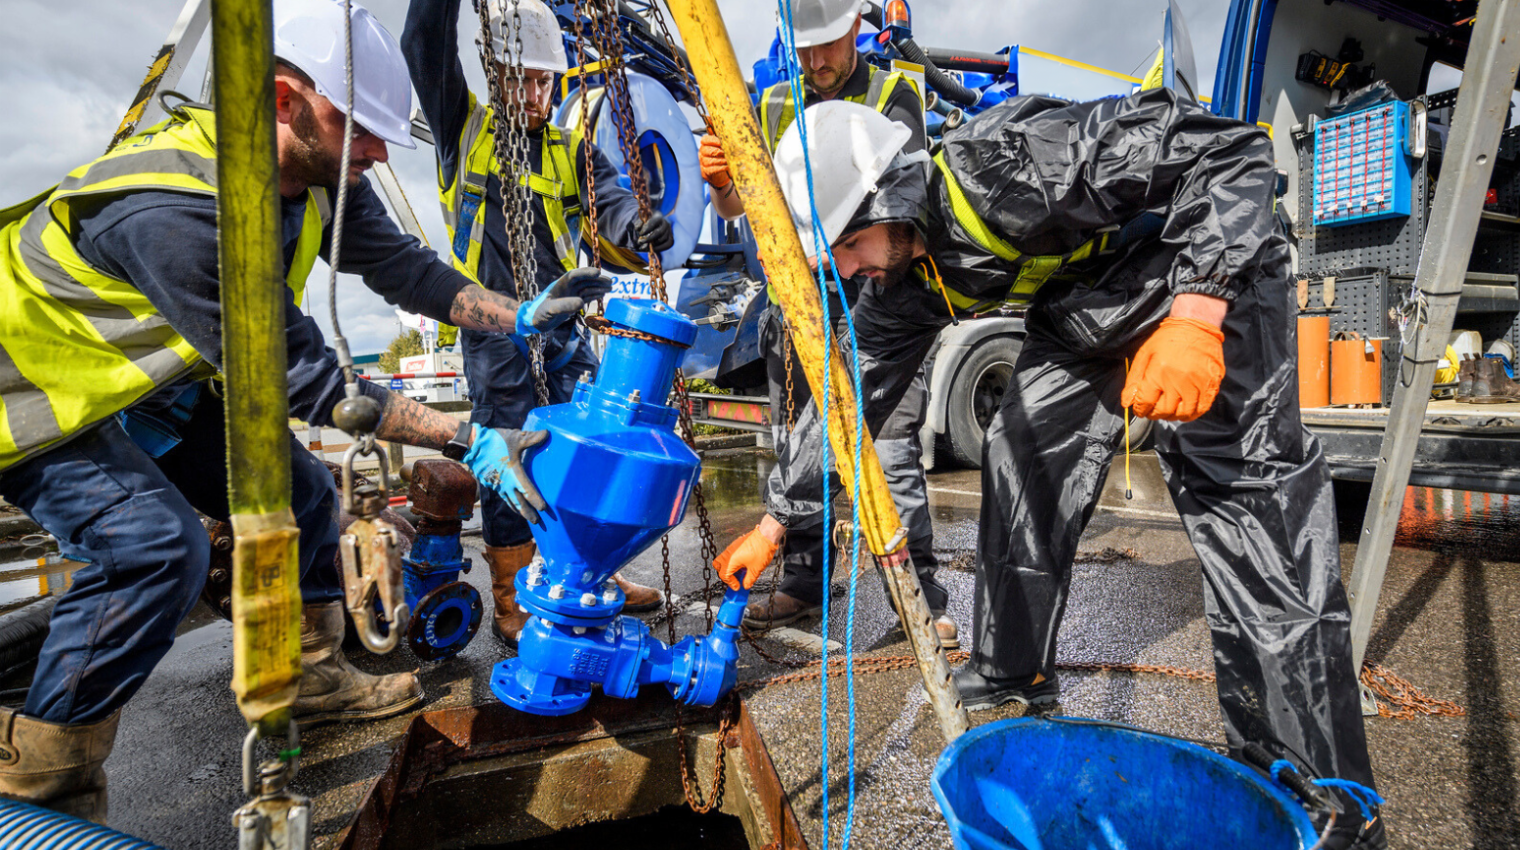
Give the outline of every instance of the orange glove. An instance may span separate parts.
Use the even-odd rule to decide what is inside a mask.
[[[1188,318],[1166,318],[1141,347],[1129,372],[1121,397],[1123,405],[1132,408],[1135,415],[1156,420],[1191,421],[1205,414],[1211,407],[1225,372],[1222,345],[1225,336],[1220,329],[1204,321]]]
[[[752,588],[758,578],[774,558],[779,546],[764,535],[758,527],[731,543],[713,562],[719,576],[731,589],[737,590],[741,589],[739,573],[743,572],[742,589]]]
[[[723,189],[730,185],[731,179],[725,153],[718,137],[710,132],[702,137],[699,154],[702,177],[714,188]]]

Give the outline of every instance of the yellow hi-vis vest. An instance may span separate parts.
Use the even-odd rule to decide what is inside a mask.
[[[74,248],[76,202],[141,191],[166,191],[206,197],[216,196],[216,147],[213,114],[205,108],[181,106],[166,120],[126,140],[104,156],[72,171],[59,185],[23,203],[0,211],[0,471],[47,449],[130,406],[165,385],[184,377],[210,376],[213,371],[135,286],[92,268]],[[309,190],[304,222],[287,279],[299,302],[305,280],[318,254],[324,225],[325,190]]]
[[[1018,269],[1013,286],[1004,298],[987,300],[967,296],[942,283],[938,284],[947,300],[956,310],[971,313],[986,312],[1003,304],[1020,305],[1029,303],[1044,284],[1071,264],[1113,253],[1119,241],[1120,227],[1104,228],[1092,239],[1067,254],[1038,256],[1022,253],[997,235],[975,210],[959,185],[946,160],[944,152],[940,150],[932,160],[943,176],[955,220],[978,246],[992,254],[1015,265]]]
[[[768,151],[774,153],[781,137],[795,118],[795,107],[790,82],[781,82],[768,87],[760,99],[760,122],[763,128]],[[923,99],[915,84],[907,75],[900,71],[889,72],[868,64],[868,86],[865,93],[839,98],[846,101],[866,105],[878,112],[883,111],[898,85],[904,83],[911,87],[918,98]]]
[[[768,152],[773,154],[781,137],[795,118],[795,107],[790,82],[781,82],[767,88],[760,100],[760,119]],[[887,72],[867,63],[869,83],[865,93],[840,98],[847,101],[867,105],[879,113],[884,110],[897,86],[904,83],[910,86],[917,97],[922,98],[914,82],[901,71]],[[779,298],[772,284],[767,282],[767,295],[771,303],[779,305]]]

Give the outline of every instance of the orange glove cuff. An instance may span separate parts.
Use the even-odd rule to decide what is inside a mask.
[[[757,527],[731,543],[714,561],[714,566],[720,578],[733,590],[741,589],[739,572],[742,573],[742,589],[750,589],[774,558],[779,547],[763,535]]]
[[[1225,373],[1223,354],[1224,331],[1207,322],[1190,318],[1166,318],[1141,347],[1129,372],[1121,397],[1121,402],[1139,416],[1156,420],[1191,421],[1205,414],[1211,407]]]

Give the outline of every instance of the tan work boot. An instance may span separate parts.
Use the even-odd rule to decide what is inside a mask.
[[[624,613],[646,613],[658,610],[664,604],[664,596],[662,592],[654,588],[635,583],[624,578],[620,572],[613,575],[613,580],[624,593],[626,601],[623,609]]]
[[[102,766],[114,746],[120,712],[93,724],[65,725],[45,721],[0,708],[0,796],[23,801],[104,825],[107,814],[106,776]]]
[[[341,646],[345,629],[342,602],[307,605],[302,610],[301,648],[302,674],[297,698],[292,708],[293,714],[303,728],[327,722],[379,719],[401,713],[419,704],[423,697],[423,690],[415,672],[400,673],[376,676],[365,673],[352,666],[344,655]]]
[[[536,552],[536,544],[531,541],[522,545],[501,547],[485,546],[484,555],[491,573],[494,605],[493,622],[493,631],[498,639],[509,648],[515,649],[522,629],[528,620],[530,615],[520,609],[515,600],[515,576],[521,569],[529,564]]]
[[[773,596],[764,596],[758,597],[746,607],[742,625],[753,629],[766,630],[786,625],[806,617],[822,615],[822,605],[818,603],[810,603],[789,595],[778,590]]]
[[[941,647],[946,650],[952,650],[960,648],[957,624],[945,613],[941,612],[934,617],[933,626]]]

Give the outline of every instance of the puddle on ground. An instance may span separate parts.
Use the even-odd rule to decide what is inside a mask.
[[[1395,545],[1418,549],[1476,551],[1489,561],[1520,561],[1520,496],[1417,487],[1407,489],[1400,517]]]
[[[768,450],[744,449],[740,450],[709,452],[703,457],[701,479],[705,502],[711,508],[732,508],[759,505],[762,485],[775,464],[774,455]]]
[[[651,814],[630,819],[601,822],[524,841],[499,845],[479,846],[470,850],[603,850],[612,846],[622,850],[741,850],[750,847],[741,820],[735,816],[718,813],[699,814],[684,806],[666,806]]]

